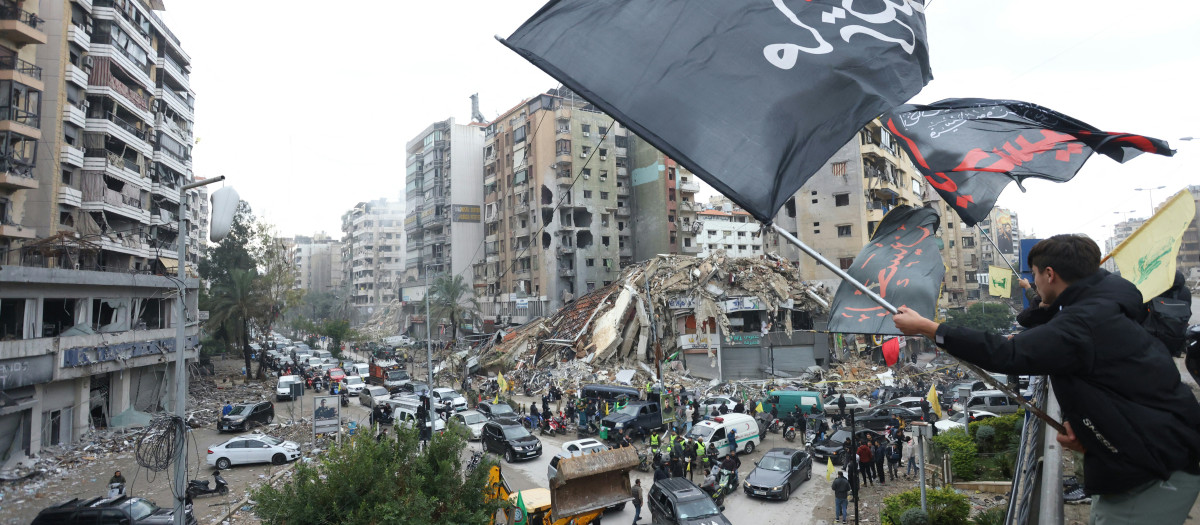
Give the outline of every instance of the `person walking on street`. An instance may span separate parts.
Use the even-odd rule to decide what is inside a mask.
[[[862,443],[858,448],[856,452],[863,483],[868,483],[873,486],[874,478],[874,470],[872,453],[871,448],[868,443]]]
[[[222,417],[229,415],[232,411],[233,408],[231,404],[227,399],[222,409]]]
[[[851,490],[850,482],[847,480],[842,471],[838,471],[837,477],[833,482],[831,487],[835,496],[835,522],[847,523],[848,517],[848,497]]]
[[[656,484],[659,481],[664,480],[670,478],[670,474],[668,473],[666,463],[664,463],[659,465],[659,466],[655,471],[653,479]]]
[[[670,463],[671,477],[682,478],[684,475],[683,459],[679,457],[671,457]]]
[[[899,466],[902,456],[901,446],[898,441],[890,445],[888,452],[887,462],[891,480],[896,481]]]
[[[689,481],[693,481],[693,474],[697,464],[697,444],[690,438],[688,438],[684,446],[684,450],[686,466],[686,471]]]
[[[636,525],[640,518],[640,514],[643,502],[641,481],[638,478],[634,483],[631,489],[631,495],[633,499],[633,504],[635,511],[635,515],[633,519],[633,524]]]
[[[928,320],[905,306],[892,317],[897,328],[906,335],[926,335],[952,355],[996,373],[1048,375],[1063,411],[1065,432],[1056,437],[1064,447],[1084,454],[1084,491],[1092,496],[1091,523],[1136,523],[1183,524],[1200,491],[1200,405],[1181,379],[1179,370],[1162,343],[1141,325],[1147,315],[1141,292],[1132,282],[1100,268],[1100,249],[1093,240],[1081,235],[1056,235],[1038,242],[1026,255],[1040,300],[1018,315],[1018,322],[1028,329],[1011,337]],[[1154,439],[1147,439],[1143,429],[1154,429]]]
[[[888,454],[888,447],[885,440],[881,439],[876,441],[874,446],[872,449],[872,456],[875,462],[876,476],[881,485],[885,484],[885,464]]]
[[[917,445],[910,442],[909,444],[905,479],[906,479],[915,472],[919,475],[921,466],[918,465],[917,456]],[[911,437],[907,439],[911,441]]]
[[[736,429],[730,428],[727,435],[728,440],[729,452],[736,453],[737,449],[737,442]]]

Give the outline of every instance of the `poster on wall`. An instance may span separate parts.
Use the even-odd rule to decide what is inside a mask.
[[[1007,255],[1013,254],[1014,242],[1013,227],[1011,217],[1008,211],[998,210],[996,218],[996,240],[1000,253]]]

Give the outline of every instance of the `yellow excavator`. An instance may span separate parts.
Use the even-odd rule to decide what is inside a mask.
[[[564,458],[559,461],[555,475],[549,479],[550,487],[529,489],[513,493],[497,465],[490,468],[488,498],[511,502],[512,506],[507,512],[497,513],[496,525],[515,525],[527,517],[528,525],[599,525],[605,509],[631,501],[629,472],[638,466],[637,453],[631,446]],[[524,508],[518,508],[518,500],[524,504]]]

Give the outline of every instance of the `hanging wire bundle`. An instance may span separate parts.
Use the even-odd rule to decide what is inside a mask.
[[[150,425],[140,438],[136,446],[135,456],[139,465],[154,472],[160,472],[166,470],[173,462],[179,447],[184,445],[186,438],[186,427],[182,418],[174,415],[158,415],[152,420]]]

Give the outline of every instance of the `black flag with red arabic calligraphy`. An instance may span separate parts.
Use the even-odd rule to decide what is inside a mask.
[[[927,318],[933,318],[945,270],[937,234],[940,222],[938,213],[932,208],[900,205],[884,216],[869,242],[860,252],[846,272],[896,307],[908,306]],[[839,286],[832,305],[829,328],[831,332],[900,335],[886,310],[847,282],[843,281]]]
[[[923,175],[966,224],[972,225],[986,218],[1000,194],[1011,181],[1020,185],[1023,179],[1032,177],[1059,182],[1071,180],[1094,151],[1122,163],[1144,152],[1170,156],[1174,153],[1165,141],[1134,134],[1106,132],[1071,117],[1031,103],[1019,101],[971,98],[943,100],[929,105],[902,105],[882,116],[884,126],[897,137]]]
[[[502,43],[713,186],[760,221],[771,221],[785,202],[866,124],[891,108],[907,101],[932,79],[925,31],[924,0],[889,0],[868,2],[847,0],[551,0]]]

